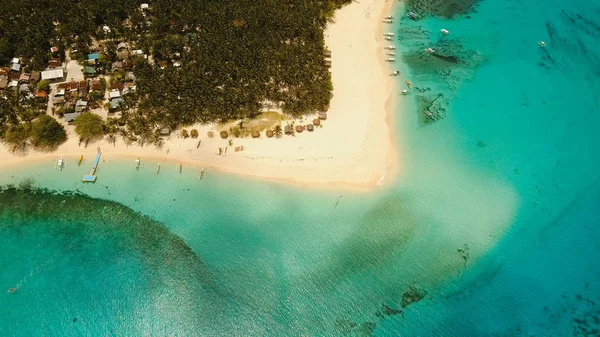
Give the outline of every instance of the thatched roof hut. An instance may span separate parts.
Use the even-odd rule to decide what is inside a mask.
[[[332,62],[328,60],[325,60],[324,63],[326,67],[330,67],[332,66]]]
[[[312,123],[313,123],[314,126],[318,126],[322,123],[320,123],[320,119],[316,118],[318,119],[314,119]]]
[[[260,135],[259,131],[252,131],[251,135],[253,139],[254,138],[259,138],[260,136]]]
[[[312,124],[308,124],[307,126],[306,124],[306,129],[307,131],[312,132],[314,130],[314,126]]]
[[[318,113],[319,119],[323,120],[327,120],[327,113],[325,112],[320,112]]]
[[[223,140],[224,139],[228,138],[229,135],[227,131],[222,131],[220,132],[220,136]]]
[[[296,125],[295,128],[296,132],[301,133],[303,132],[305,128],[303,127],[305,126],[300,125]]]
[[[324,56],[328,58],[331,58],[332,54],[330,50],[326,49],[324,51]]]
[[[292,127],[290,125],[286,125],[284,128],[284,133],[287,135],[292,135],[294,133]]]
[[[274,136],[274,132],[272,130],[268,130],[266,131],[266,135],[268,138],[272,138]]]

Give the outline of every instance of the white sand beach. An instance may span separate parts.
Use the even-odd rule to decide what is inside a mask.
[[[180,139],[178,130],[174,131],[161,149],[151,146],[126,145],[120,138],[115,145],[102,141],[92,143],[86,149],[78,144],[78,139],[73,126],[68,126],[69,140],[52,153],[29,150],[26,155],[14,154],[0,144],[0,166],[13,165],[29,161],[57,159],[63,155],[66,161],[76,161],[80,154],[91,162],[96,152],[96,148],[100,146],[105,160],[118,157],[129,156],[133,162],[138,156],[144,161],[168,161],[175,165],[194,166],[218,171],[276,180],[299,185],[328,186],[357,189],[371,188],[388,182],[392,171],[397,169],[399,160],[395,156],[393,135],[390,130],[392,114],[396,101],[395,83],[389,75],[390,71],[384,62],[382,20],[393,4],[393,0],[361,0],[336,11],[335,21],[329,25],[325,33],[326,44],[332,53],[332,75],[334,90],[327,120],[322,121],[323,127],[311,132],[298,133],[294,136],[284,136],[279,139],[265,137],[263,132],[260,138],[232,138],[233,146],[218,136],[218,126],[192,126],[185,129],[197,128],[200,135],[198,139]],[[218,155],[219,147],[229,149],[225,155]],[[217,135],[212,139],[207,136],[207,132],[212,130]],[[308,124],[315,117],[307,117],[301,124]],[[243,146],[244,150],[239,152],[233,151],[236,146]]]

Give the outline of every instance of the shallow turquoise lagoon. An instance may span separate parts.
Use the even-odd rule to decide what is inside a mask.
[[[406,65],[398,65],[416,88],[403,101],[395,119],[403,175],[392,185],[370,193],[313,190],[209,172],[201,182],[196,179],[196,170],[166,164],[162,173],[156,176],[149,161],[137,172],[132,161],[102,161],[96,184],[83,185],[80,181],[88,165],[76,166],[73,159],[61,173],[48,162],[2,171],[0,185],[21,185],[22,189],[4,189],[0,201],[0,336],[129,335],[352,336],[566,336],[598,330],[600,275],[600,214],[598,110],[600,66],[600,4],[596,1],[549,2],[484,0],[471,12],[450,20],[431,18],[414,22],[403,17],[395,27]],[[426,122],[418,96],[435,97],[443,93],[440,120]],[[421,52],[431,46],[458,55],[459,63],[443,62]],[[548,42],[544,50],[537,46],[539,39]],[[441,27],[451,31],[447,37],[439,33]],[[49,190],[27,189],[31,185]]]

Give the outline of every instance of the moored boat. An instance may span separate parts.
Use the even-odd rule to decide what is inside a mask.
[[[57,160],[56,167],[60,170],[62,170],[64,166],[64,160],[62,156],[61,155],[60,159]]]
[[[80,155],[77,162],[78,166],[80,166],[82,162],[83,158],[83,155]]]
[[[449,31],[445,29],[441,29],[440,32],[445,35],[448,35],[449,33]]]
[[[411,81],[407,80],[405,80],[405,82],[407,86],[409,89],[412,88],[412,84]]]
[[[391,76],[400,76],[401,74],[401,72],[399,71],[393,71],[391,74]]]
[[[424,113],[427,118],[431,120],[435,120],[435,117],[432,112],[428,110],[424,110]]]
[[[138,157],[135,162],[135,165],[136,169],[139,169],[141,165],[141,161],[139,157]]]
[[[395,58],[393,57],[389,57],[388,59],[387,57],[385,61],[388,62],[395,62]]]
[[[404,89],[401,91],[401,95],[406,95],[410,92],[408,90]]]

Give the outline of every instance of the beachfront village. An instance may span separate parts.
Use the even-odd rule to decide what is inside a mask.
[[[13,150],[25,152],[31,144],[35,149],[52,150],[65,141],[69,135],[76,134],[80,144],[104,138],[114,143],[119,136],[129,143],[161,145],[167,136],[199,138],[198,129],[186,129],[181,126],[216,122],[215,127],[205,135],[226,139],[230,137],[274,138],[305,132],[312,132],[323,125],[321,121],[327,119],[327,106],[299,119],[285,115],[279,105],[265,100],[263,106],[252,105],[255,112],[249,118],[233,115],[219,117],[185,117],[186,106],[179,107],[182,116],[173,117],[173,103],[163,109],[157,101],[173,99],[174,87],[182,85],[178,83],[161,87],[165,92],[156,89],[139,92],[137,74],[142,74],[145,88],[154,85],[148,82],[157,76],[155,69],[161,71],[160,78],[178,76],[195,60],[185,55],[193,52],[201,29],[169,22],[178,33],[167,36],[165,45],[149,45],[143,37],[149,35],[154,19],[150,5],[142,2],[135,14],[135,20],[128,16],[117,25],[100,24],[92,36],[70,36],[71,43],[66,45],[64,40],[50,41],[45,67],[40,70],[39,59],[16,55],[4,66],[0,67],[1,140]],[[324,50],[320,57],[323,69],[331,67],[331,51]],[[178,100],[190,99],[187,87],[177,96]],[[54,22],[55,30],[61,30],[61,22]],[[244,21],[236,20],[234,26],[244,26]],[[248,111],[241,102],[237,109]],[[216,90],[224,90],[223,86],[217,86]],[[290,92],[281,88],[282,93]]]

